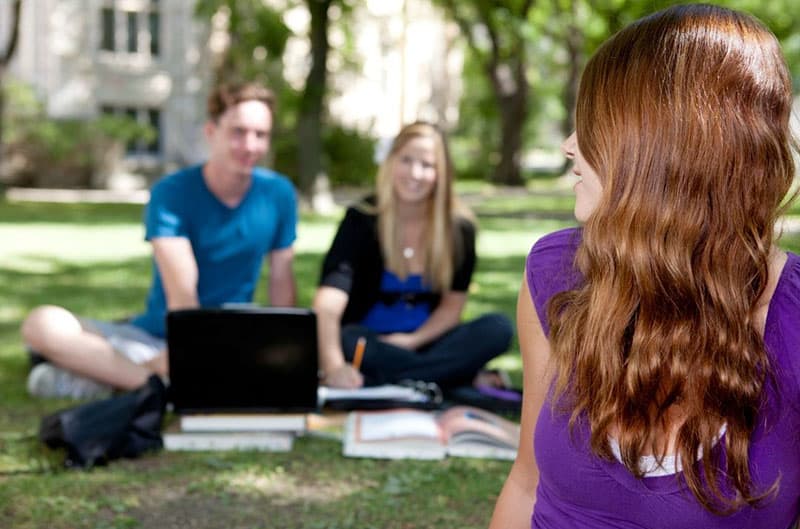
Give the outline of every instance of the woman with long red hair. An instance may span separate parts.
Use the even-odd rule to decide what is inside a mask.
[[[576,131],[562,146],[577,176],[575,214],[583,227],[554,233],[540,239],[530,252],[518,304],[518,329],[524,364],[524,396],[520,452],[496,506],[492,527],[605,528],[788,528],[798,517],[800,498],[800,258],[775,246],[775,227],[795,175],[789,119],[792,102],[791,79],[775,36],[750,15],[712,5],[682,5],[663,10],[631,24],[606,42],[588,62],[580,84],[576,113]]]

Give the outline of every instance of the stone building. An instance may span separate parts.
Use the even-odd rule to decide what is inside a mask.
[[[212,79],[211,64],[226,42],[217,24],[205,24],[194,16],[194,0],[36,0],[24,2],[21,15],[19,43],[9,74],[33,86],[51,117],[88,118],[104,113],[126,114],[157,129],[157,140],[129,145],[123,158],[106,174],[92,184],[101,187],[139,187],[148,185],[147,173],[152,176],[182,165],[202,161],[206,151],[201,129],[205,116],[205,99]],[[332,91],[328,101],[331,116],[339,122],[378,139],[391,137],[403,123],[423,117],[446,126],[456,121],[462,55],[454,44],[456,33],[427,0],[366,0],[353,14],[356,27],[356,51],[361,68],[357,71],[340,69],[336,49],[343,36],[336,23],[337,12],[333,12],[329,36],[333,49],[328,66]],[[284,19],[296,36],[290,39],[284,60],[286,78],[298,89],[302,88],[308,66],[307,13],[301,6],[285,11]],[[5,42],[9,31],[6,13],[0,10],[0,42]],[[279,0],[266,0],[278,6]]]

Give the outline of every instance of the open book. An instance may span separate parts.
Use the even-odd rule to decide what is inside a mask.
[[[519,437],[519,425],[487,411],[469,406],[456,406],[442,412],[436,412],[408,409],[399,409],[384,411],[363,411],[350,413],[345,424],[343,452],[345,456],[396,459],[441,459],[447,456],[507,459],[515,459]]]

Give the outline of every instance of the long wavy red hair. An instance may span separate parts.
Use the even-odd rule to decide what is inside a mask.
[[[588,420],[594,452],[612,459],[608,438],[617,437],[623,463],[632,473],[641,477],[640,456],[652,453],[663,460],[672,429],[676,428],[675,453],[686,463],[681,472],[694,496],[711,512],[724,512],[758,502],[770,489],[753,485],[747,451],[771,368],[754,316],[768,280],[768,264],[776,221],[795,174],[789,121],[792,99],[790,75],[774,35],[752,16],[709,4],[672,7],[635,22],[607,41],[589,61],[581,79],[576,114],[578,147],[604,183],[600,204],[585,224],[576,264],[586,279],[580,288],[557,295],[550,304],[551,341],[556,372],[555,401],[571,413],[571,423]],[[714,446],[723,424],[726,428],[724,462]]]

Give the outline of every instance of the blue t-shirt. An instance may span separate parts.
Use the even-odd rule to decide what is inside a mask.
[[[202,166],[193,166],[164,177],[152,187],[150,201],[145,211],[145,239],[149,241],[161,237],[185,237],[190,241],[198,269],[197,297],[201,306],[212,307],[228,303],[251,302],[265,255],[274,250],[288,248],[296,239],[297,208],[295,191],[289,180],[279,173],[263,168],[254,168],[252,185],[240,203],[232,209],[218,200],[207,187],[203,178]],[[132,320],[133,324],[156,336],[163,337],[165,333],[166,299],[160,274],[153,260],[153,280],[147,299],[145,312]]]
[[[419,301],[420,295],[430,294],[431,290],[424,283],[422,276],[417,274],[408,275],[404,281],[390,271],[384,270],[382,274],[380,289],[380,296],[386,298],[374,304],[360,323],[376,333],[413,332],[427,320],[431,313],[431,304],[427,301]]]

